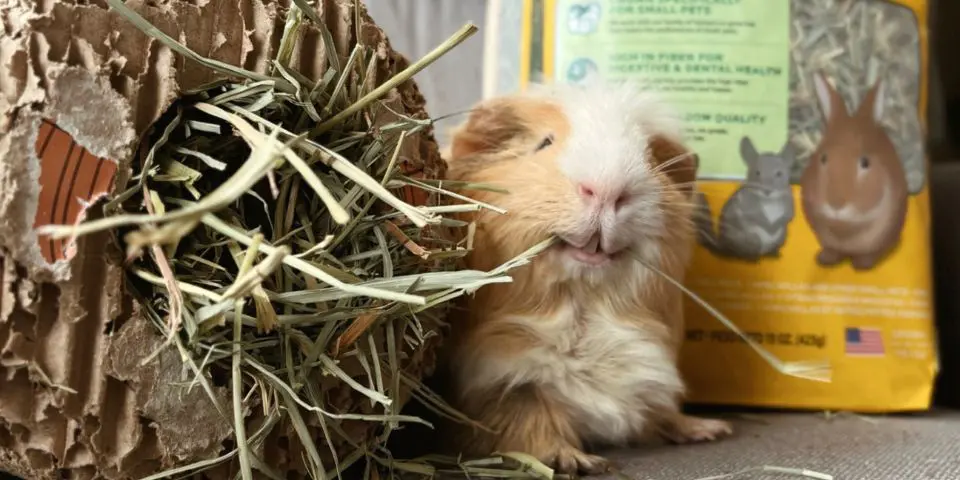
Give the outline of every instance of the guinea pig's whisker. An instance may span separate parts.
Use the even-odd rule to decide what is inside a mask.
[[[694,180],[692,181],[684,182],[669,184],[669,188],[684,188],[693,186],[697,186],[700,182],[698,180]]]
[[[662,187],[646,190],[646,192],[651,193],[659,194],[664,193],[671,193],[686,194],[689,193],[682,190],[686,190],[691,187],[685,187],[681,186],[679,187],[665,186],[667,187]]]
[[[659,173],[672,166],[688,158],[694,154],[694,152],[687,152],[674,157],[658,165],[651,169],[651,173]],[[686,167],[692,169],[695,167]]]
[[[657,167],[656,169],[652,169],[648,172],[656,178],[662,178],[669,179],[671,173],[686,172],[696,172],[697,169],[693,167],[682,167],[672,168],[668,171],[664,169]]]
[[[697,189],[692,184],[691,186],[671,187],[664,188],[655,193],[672,194],[680,195],[684,197],[688,197],[691,193],[691,191]],[[697,203],[694,199],[689,199],[690,202],[694,204]]]
[[[641,205],[646,206],[673,207],[697,207],[698,204],[694,202],[680,201],[660,199],[656,199],[654,200],[647,200],[641,203]]]
[[[677,206],[683,206],[690,207],[699,205],[695,202],[686,200],[682,200],[660,197],[662,198],[657,198],[647,199],[643,200],[642,204],[647,205],[670,206],[676,205]]]

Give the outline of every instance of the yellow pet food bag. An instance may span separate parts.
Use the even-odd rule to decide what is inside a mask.
[[[928,409],[938,365],[931,293],[930,217],[924,130],[928,76],[927,1],[919,0],[508,0],[491,2],[485,86],[486,95],[522,88],[531,81],[583,83],[594,77],[640,79],[666,93],[685,115],[689,142],[700,156],[698,210],[699,240],[686,284],[693,292],[735,324],[739,334],[694,300],[687,303],[686,337],[681,362],[692,402],[873,412]]]

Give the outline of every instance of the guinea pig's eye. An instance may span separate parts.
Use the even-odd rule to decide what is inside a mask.
[[[821,164],[825,164],[827,161],[827,156],[826,154],[822,154],[820,158],[820,160]]]
[[[544,138],[541,141],[538,145],[535,150],[535,152],[538,152],[552,145],[554,140],[553,135],[549,135]]]
[[[860,168],[864,169],[868,169],[870,165],[870,161],[868,157],[861,157],[859,161],[859,164]]]
[[[778,171],[775,173],[775,177],[777,178],[781,178],[783,173],[782,171]]]

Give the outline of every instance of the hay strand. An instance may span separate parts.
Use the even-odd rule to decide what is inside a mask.
[[[642,262],[645,267],[674,285],[737,335],[772,367],[782,374],[798,378],[825,383],[830,383],[832,379],[832,368],[829,361],[824,360],[808,361],[784,362],[767,350],[746,334],[732,321],[721,312],[676,280],[648,262]]]
[[[833,475],[827,474],[806,469],[802,469],[772,466],[764,466],[751,468],[741,470],[733,473],[707,477],[696,479],[699,480],[724,480],[733,479],[747,474],[760,472],[775,473],[817,480],[834,480]]]

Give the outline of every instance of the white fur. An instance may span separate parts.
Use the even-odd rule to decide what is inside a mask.
[[[571,135],[560,162],[562,169],[572,181],[588,181],[608,189],[626,188],[635,183],[644,183],[651,167],[646,151],[649,138],[659,134],[676,141],[682,140],[683,130],[679,113],[656,92],[638,83],[625,82],[578,86],[554,84],[533,91],[550,97],[560,105],[571,126]]]
[[[650,139],[656,136],[679,142],[683,141],[683,126],[678,112],[656,92],[634,82],[604,83],[583,86],[556,84],[535,87],[530,94],[545,96],[559,104],[570,123],[571,133],[558,160],[561,169],[573,185],[588,184],[601,200],[593,205],[584,205],[567,237],[577,243],[585,243],[599,228],[602,233],[602,250],[614,252],[638,243],[662,232],[666,223],[660,207],[662,187],[651,173],[653,165],[648,148]],[[616,198],[625,194],[631,199],[618,211],[610,208]],[[646,257],[654,262],[656,257]]]
[[[470,395],[474,389],[503,389],[505,393],[512,387],[526,383],[533,383],[541,386],[570,408],[581,435],[588,440],[623,443],[642,432],[651,411],[669,409],[683,388],[674,360],[662,342],[631,319],[618,319],[611,309],[601,304],[575,305],[567,303],[550,318],[511,317],[506,321],[522,327],[539,340],[539,346],[510,357],[496,356],[474,350],[467,358],[461,358],[460,379],[468,379],[463,395]]]

